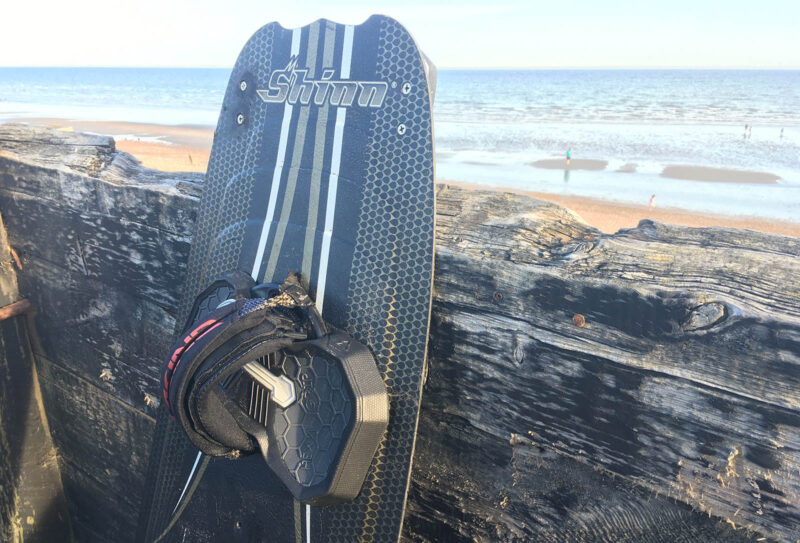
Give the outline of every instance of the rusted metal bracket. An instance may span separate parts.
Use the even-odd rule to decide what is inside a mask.
[[[25,314],[33,309],[33,306],[28,299],[21,299],[19,301],[0,307],[0,321],[2,321],[17,316]]]

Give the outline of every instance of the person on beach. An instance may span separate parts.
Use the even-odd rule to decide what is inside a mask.
[[[752,135],[752,125],[749,125],[748,131],[748,135],[747,138],[750,139],[751,139]]]
[[[649,202],[649,209],[651,212],[654,208],[655,204],[654,205],[655,194],[653,194],[650,199]]]
[[[570,165],[571,155],[571,149],[568,149],[566,152],[566,165],[568,166]]]
[[[744,132],[743,137],[745,139],[747,138],[747,134],[749,125],[747,123],[744,128]]]
[[[784,136],[784,128],[781,128],[780,135],[780,139],[782,140]]]

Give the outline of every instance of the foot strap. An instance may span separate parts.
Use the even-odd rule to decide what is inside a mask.
[[[240,372],[246,364],[271,355],[296,343],[301,343],[308,339],[314,328],[312,322],[318,320],[310,300],[295,279],[291,278],[281,289],[278,295],[268,298],[228,299],[188,328],[172,348],[170,357],[163,367],[163,397],[172,416],[179,422],[194,445],[204,453],[212,456],[234,458],[255,452],[259,447],[266,458],[267,445],[265,428],[250,417],[246,406],[242,405],[229,391],[229,381],[240,377]]]

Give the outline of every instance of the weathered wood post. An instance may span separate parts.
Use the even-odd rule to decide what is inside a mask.
[[[5,227],[0,212],[0,540],[18,542],[56,540],[69,540],[71,533],[68,512],[55,451],[48,427],[31,349],[32,304],[19,293],[16,273],[20,262],[9,246]]]

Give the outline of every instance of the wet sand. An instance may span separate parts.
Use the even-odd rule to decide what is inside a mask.
[[[675,179],[714,182],[754,184],[776,184],[780,177],[771,173],[708,167],[681,165],[671,165],[665,167],[661,174],[662,177]]]
[[[206,172],[214,130],[208,127],[188,126],[167,126],[121,122],[91,122],[54,119],[19,119],[30,123],[124,137],[116,141],[116,148],[136,156],[144,166],[165,171],[185,171]],[[705,214],[680,209],[662,208],[649,209],[647,205],[635,205],[585,197],[560,195],[448,182],[464,187],[485,190],[499,190],[527,195],[559,204],[576,212],[589,224],[606,233],[614,233],[621,229],[635,227],[641,219],[650,219],[661,222],[696,227],[719,226],[741,228],[782,235],[800,237],[800,223],[746,217]],[[706,180],[725,182],[757,183],[761,182],[774,183],[777,177],[770,174],[688,166],[670,166],[665,171],[670,170],[670,175],[692,175],[681,179]],[[569,169],[598,171],[606,168],[607,163],[601,160],[573,159]],[[564,170],[564,159],[549,159],[530,163],[536,167]],[[623,171],[636,168],[634,164],[622,166]],[[697,179],[697,177],[713,177],[713,179]]]
[[[774,174],[762,172],[688,165],[669,165],[664,168],[660,175],[666,178],[697,181],[751,184],[777,184],[780,177]],[[601,171],[606,169],[608,163],[602,160],[588,159],[572,159],[568,166],[565,159],[541,159],[527,164],[534,167],[546,169],[570,171],[574,170]],[[615,171],[622,173],[635,173],[637,164],[625,164]]]
[[[621,173],[636,173],[638,166],[637,164],[633,163],[626,163],[616,170],[616,172]]]
[[[608,163],[607,161],[590,159],[571,159],[568,166],[565,159],[542,159],[528,164],[531,166],[544,169],[565,170],[576,170],[599,171],[604,170]]]

